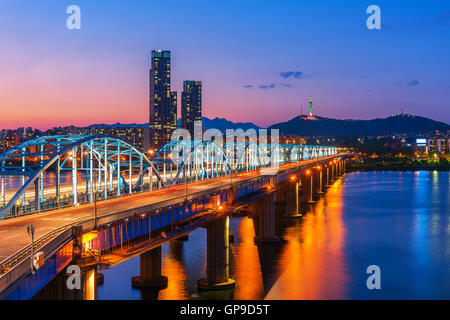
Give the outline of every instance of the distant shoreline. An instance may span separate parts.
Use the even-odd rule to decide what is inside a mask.
[[[435,171],[440,172],[449,172],[450,170],[450,169],[430,169],[432,168],[427,169],[421,168],[419,169],[403,168],[356,168],[349,168],[346,173],[357,172],[407,172],[421,172],[419,171],[428,172],[433,172]]]
[[[419,171],[439,171],[446,172],[450,171],[450,162],[446,158],[442,158],[438,160],[416,160],[412,158],[407,157],[403,158],[387,157],[380,157],[376,158],[363,158],[360,162],[356,162],[350,163],[348,167],[348,171],[412,171],[410,172]]]

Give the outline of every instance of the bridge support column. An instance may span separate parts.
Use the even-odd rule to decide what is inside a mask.
[[[323,194],[322,187],[322,170],[318,168],[316,168],[313,172],[313,200],[315,201],[319,200],[321,194]]]
[[[198,288],[202,290],[221,290],[235,288],[235,281],[229,278],[229,216],[225,217],[222,217],[210,223],[207,227],[207,278],[198,281]]]
[[[277,187],[277,189],[275,192],[275,205],[285,205],[286,203],[287,197],[286,190],[284,187],[280,186],[281,187]]]
[[[345,160],[343,159],[341,159],[340,164],[340,174],[342,177],[345,173]]]
[[[336,179],[336,165],[334,162],[331,166],[331,171],[330,184],[334,183],[334,182]]]
[[[327,165],[325,166],[324,167],[322,173],[322,185],[324,191],[329,185],[329,166]]]
[[[286,216],[290,218],[298,218],[302,216],[299,212],[299,183],[300,182],[296,181],[289,184],[287,189],[286,198]]]
[[[146,288],[150,287],[155,288],[166,288],[168,283],[168,278],[161,275],[161,246],[140,255],[140,275],[132,278],[132,286],[136,288]]]
[[[313,170],[308,169],[302,176],[302,202],[306,204],[309,204],[314,203],[313,199],[314,177],[312,171]]]
[[[261,199],[254,202],[253,210],[255,215],[259,215],[257,219],[259,224],[259,228],[257,236],[255,238],[255,243],[264,243],[277,242],[281,239],[275,235],[275,210],[274,206],[275,200],[275,192],[273,192]]]

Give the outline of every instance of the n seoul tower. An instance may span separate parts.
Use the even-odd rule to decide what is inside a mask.
[[[313,106],[312,95],[312,91],[310,95],[309,108],[309,116],[306,118],[309,120],[316,120],[316,119],[313,115]]]

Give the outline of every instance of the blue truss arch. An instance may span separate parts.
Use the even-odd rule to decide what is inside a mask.
[[[69,205],[75,205],[96,200],[99,195],[103,199],[129,194],[140,190],[166,186],[156,168],[146,155],[127,142],[114,137],[95,135],[80,136],[61,135],[59,136],[45,136],[24,142],[16,146],[0,155],[0,174],[1,180],[0,217],[19,213],[17,209],[22,209],[22,213],[44,210]],[[6,192],[4,178],[9,176],[21,177],[20,187]],[[61,174],[66,171],[70,171],[72,179],[69,188],[69,196],[63,196]],[[54,190],[44,190],[45,175],[49,170],[54,177]],[[86,180],[85,192],[78,193],[80,178]],[[27,190],[34,185],[34,193]],[[27,201],[29,197],[33,198],[33,202]],[[50,199],[45,198],[49,193]],[[145,175],[149,176],[146,181]]]

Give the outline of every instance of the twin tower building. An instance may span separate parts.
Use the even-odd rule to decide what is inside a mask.
[[[160,148],[170,141],[172,133],[177,127],[177,92],[171,90],[171,51],[153,50],[151,58],[150,83],[150,147],[155,150]],[[202,81],[184,81],[183,86],[181,110],[181,127],[190,131],[192,138],[194,134],[194,121],[202,121]]]

